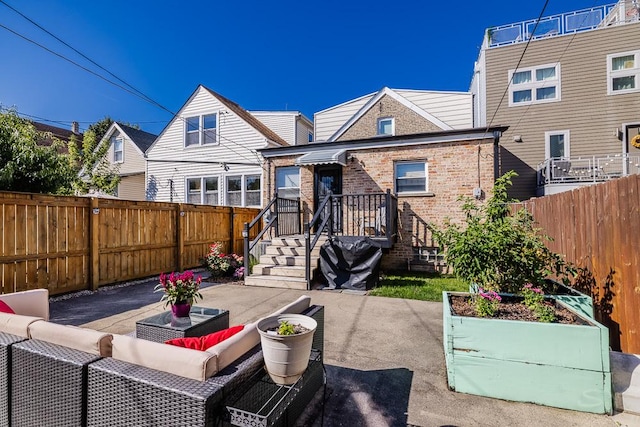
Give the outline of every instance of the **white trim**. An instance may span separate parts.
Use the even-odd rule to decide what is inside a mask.
[[[545,159],[550,159],[551,157],[550,137],[554,135],[563,135],[564,141],[564,154],[563,158],[570,158],[570,130],[560,130],[558,131],[545,131]]]
[[[393,177],[394,193],[398,195],[422,195],[430,193],[429,188],[428,162],[426,159],[408,159],[406,160],[394,161],[394,173]],[[425,189],[422,191],[417,191],[399,192],[398,189],[397,182],[398,178],[397,173],[397,166],[400,164],[410,164],[408,163],[417,164],[424,164],[424,169]]]
[[[195,147],[215,146],[220,144],[220,114],[219,110],[209,111],[209,112],[185,116],[182,117],[183,121],[183,148],[188,149]],[[215,115],[216,125],[215,130],[216,138],[216,142],[205,142],[205,127],[204,129],[205,116],[212,116]],[[196,131],[188,132],[188,119],[198,118],[198,143],[187,145],[187,135],[190,133],[195,133]]]
[[[426,119],[443,130],[453,130],[453,128],[435,117],[429,113],[387,87],[384,87],[374,96],[329,138],[327,141],[331,142],[334,141],[347,131],[350,127],[368,111],[384,96],[387,95],[400,103],[404,106]]]
[[[250,207],[258,207],[262,206],[264,177],[261,172],[255,171],[257,172],[231,173],[222,175],[223,185],[223,190],[222,201],[225,206]],[[255,190],[259,195],[259,204],[255,205],[246,205],[246,178],[249,176],[258,176],[260,180],[260,190]],[[241,183],[241,201],[240,205],[231,205],[228,201],[228,178],[238,178],[239,176]]]
[[[395,136],[395,118],[393,117],[381,117],[377,119],[377,127],[376,131],[378,136]],[[381,133],[381,127],[380,125],[382,121],[388,121],[390,120],[391,122],[391,133]]]
[[[561,101],[561,68],[560,63],[554,63],[550,64],[544,64],[531,67],[521,68],[508,70],[509,94],[509,107],[526,106],[526,105],[548,103],[557,102]],[[552,99],[544,99],[540,100],[536,99],[536,93],[537,89],[556,87],[556,97]],[[555,78],[539,81],[536,80],[536,71],[545,68],[555,68]],[[513,76],[514,72],[520,73],[527,72],[531,72],[531,81],[525,83],[513,84]],[[513,93],[526,90],[531,90],[531,101],[513,102]]]
[[[120,135],[118,136],[113,136],[110,138],[111,144],[113,147],[113,162],[111,163],[118,164],[123,164],[125,160],[125,150],[124,148],[125,140],[124,136]],[[116,160],[116,149],[115,145],[119,140],[121,147],[120,153],[121,151],[121,160]]]
[[[218,206],[222,205],[221,200],[222,187],[221,180],[221,175],[202,175],[198,176],[184,176],[184,203],[193,203],[189,201],[189,188],[188,184],[190,180],[200,180],[200,199],[197,204],[205,205],[210,206]],[[206,192],[206,186],[205,179],[216,178],[218,181],[218,195],[217,200],[215,205],[204,204],[204,200]]]
[[[607,95],[616,95],[640,92],[640,50],[633,51],[629,51],[611,54],[607,55]],[[625,56],[630,56],[634,55],[634,67],[629,69],[612,71],[612,62],[613,58]],[[613,78],[620,77],[633,77],[635,78],[635,88],[613,91]]]

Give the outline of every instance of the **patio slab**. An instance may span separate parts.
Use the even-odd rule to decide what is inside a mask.
[[[230,310],[230,325],[252,321],[266,315],[303,294],[311,295],[312,303],[325,305],[325,359],[328,382],[324,412],[324,426],[495,426],[499,425],[561,427],[634,425],[640,418],[626,419],[618,423],[616,416],[598,415],[456,393],[448,390],[442,341],[442,303],[376,297],[323,291],[302,291],[282,289],[248,287],[236,284],[218,284],[205,287],[202,291],[204,298],[198,305]],[[84,306],[86,315],[91,317],[98,308],[106,316],[90,319],[80,325],[103,331],[124,334],[134,331],[136,321],[164,310],[157,294],[140,292],[146,287],[154,289],[151,282],[132,285],[141,289],[117,288],[107,296],[100,296],[101,292],[76,298],[76,302],[56,301],[51,304],[52,322],[71,323],[65,312],[82,304],[81,300],[94,298],[94,302]],[[299,425],[320,426],[322,416],[319,405],[307,412]],[[74,323],[82,320],[82,315],[78,314],[72,318]],[[135,297],[142,299],[134,304],[129,301]]]

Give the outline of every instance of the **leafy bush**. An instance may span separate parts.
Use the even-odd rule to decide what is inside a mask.
[[[235,278],[244,278],[244,261],[243,257],[234,253],[226,254],[222,252],[222,243],[216,242],[210,246],[210,249],[205,260],[207,268],[211,271],[213,277],[227,277],[232,276]]]

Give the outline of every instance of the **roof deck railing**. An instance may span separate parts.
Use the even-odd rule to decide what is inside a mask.
[[[551,184],[590,182],[602,182],[628,175],[635,174],[640,174],[640,156],[635,156],[627,154],[610,154],[612,155],[560,158],[550,158],[539,164],[537,169],[538,175],[538,186],[543,186]]]

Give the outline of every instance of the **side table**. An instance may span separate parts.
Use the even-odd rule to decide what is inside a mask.
[[[164,342],[167,340],[177,338],[202,336],[225,329],[229,327],[229,311],[221,309],[216,309],[192,306],[189,317],[179,318],[175,318],[170,311],[166,311],[148,318],[136,322],[136,337],[156,342]]]

